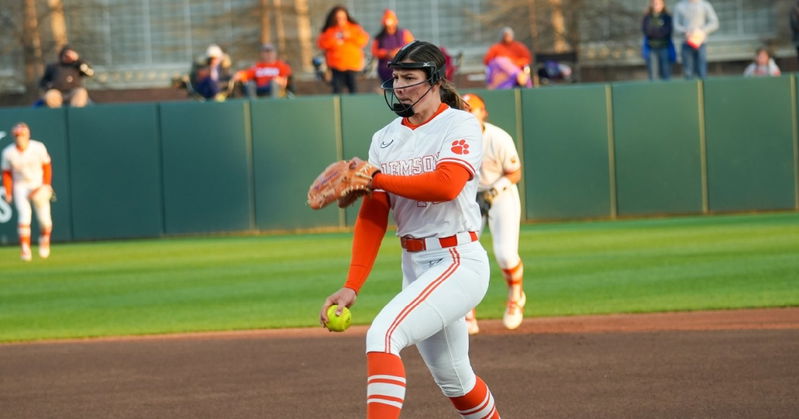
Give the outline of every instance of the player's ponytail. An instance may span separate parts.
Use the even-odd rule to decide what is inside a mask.
[[[441,101],[446,104],[455,109],[466,110],[466,103],[462,97],[457,91],[453,83],[449,80],[445,79],[441,79],[440,84],[440,93]]]

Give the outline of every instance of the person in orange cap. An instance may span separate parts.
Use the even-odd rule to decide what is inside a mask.
[[[372,55],[378,59],[378,66],[377,71],[381,82],[385,81],[392,78],[392,71],[388,66],[389,61],[394,57],[401,47],[414,41],[414,37],[410,30],[398,27],[398,19],[394,11],[386,8],[382,20],[382,29],[375,37],[372,44]]]
[[[325,24],[317,41],[317,46],[324,51],[327,64],[332,73],[331,83],[332,87],[332,93],[339,94],[344,84],[351,94],[357,92],[356,75],[364,68],[364,53],[363,48],[368,44],[369,34],[350,15],[346,8],[342,6],[336,6],[331,9],[326,18]]]

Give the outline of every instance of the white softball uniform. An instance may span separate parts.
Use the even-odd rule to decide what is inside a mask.
[[[521,260],[518,251],[519,234],[521,215],[521,207],[518,187],[505,179],[501,180],[505,173],[511,173],[521,169],[521,164],[515,145],[510,135],[502,129],[489,123],[484,123],[485,128],[483,132],[484,157],[480,173],[480,180],[479,191],[486,191],[496,186],[498,193],[494,199],[486,217],[493,240],[493,251],[498,264],[501,269],[511,269],[517,266]]]
[[[403,348],[415,344],[443,393],[450,398],[464,395],[474,387],[476,380],[468,355],[469,340],[464,315],[481,301],[487,290],[490,275],[488,258],[476,236],[482,221],[475,198],[483,151],[481,130],[478,121],[468,112],[447,108],[424,124],[413,128],[403,125],[400,117],[373,135],[368,160],[389,175],[413,175],[433,171],[438,163],[453,162],[466,168],[472,176],[455,200],[444,202],[421,202],[388,193],[398,236],[425,240],[425,249],[417,251],[402,250],[403,289],[381,311],[374,320],[367,334],[366,352],[387,352],[398,355]]]
[[[18,214],[18,225],[30,225],[32,214],[30,193],[43,185],[43,165],[51,163],[51,159],[43,143],[31,139],[25,151],[20,151],[15,144],[11,144],[2,151],[1,171],[11,171],[13,180],[13,198]],[[49,202],[36,207],[36,212],[40,225],[48,228],[52,226],[51,212]]]

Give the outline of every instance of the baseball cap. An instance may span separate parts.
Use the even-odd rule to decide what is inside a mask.
[[[23,133],[24,132],[28,132],[26,133],[30,134],[30,130],[28,125],[24,122],[20,122],[13,126],[12,130],[12,134],[13,136],[17,136]]]
[[[273,44],[269,43],[266,43],[261,46],[261,51],[275,51],[275,48]]]
[[[223,52],[221,48],[217,45],[216,44],[212,44],[210,45],[209,45],[206,51],[206,55],[209,57],[221,57],[223,56]]]
[[[477,94],[468,93],[463,96],[464,101],[468,104],[470,109],[486,109],[486,106],[483,100]]]
[[[382,21],[383,25],[387,25],[391,23],[396,24],[398,23],[398,19],[396,14],[393,10],[389,9],[386,9],[383,16]]]

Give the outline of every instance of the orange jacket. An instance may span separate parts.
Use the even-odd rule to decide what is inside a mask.
[[[491,61],[497,57],[504,56],[510,58],[514,64],[521,68],[532,63],[531,54],[528,48],[523,44],[517,41],[512,41],[507,44],[503,42],[496,43],[490,47],[485,56],[483,62],[486,66]]]
[[[321,34],[317,41],[318,47],[324,51],[327,64],[331,69],[342,71],[360,71],[364,65],[364,53],[363,49],[368,43],[369,39],[369,35],[360,25],[347,22],[343,27],[339,26],[330,27]]]

